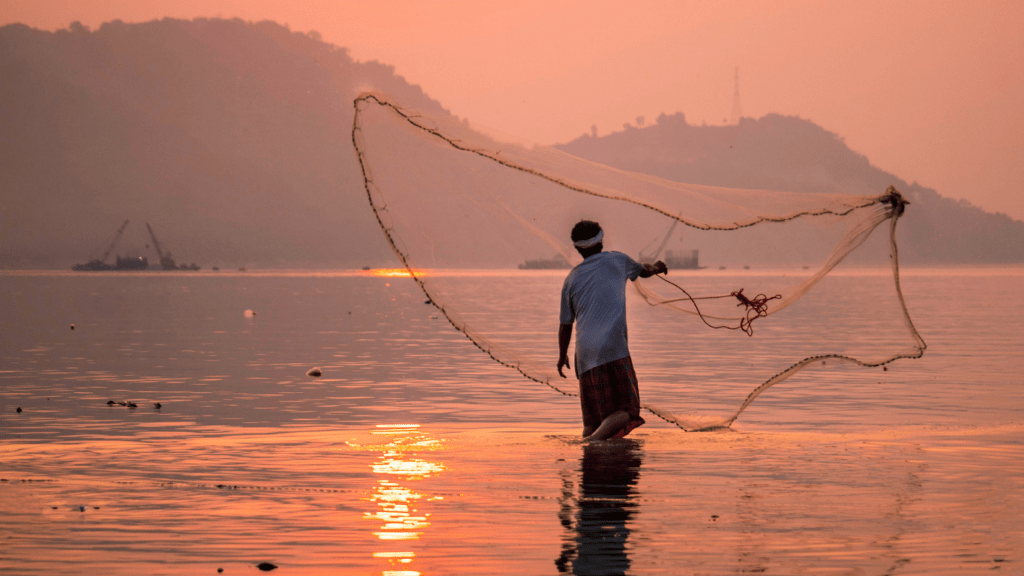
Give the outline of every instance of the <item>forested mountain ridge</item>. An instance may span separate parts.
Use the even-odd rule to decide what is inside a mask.
[[[124,218],[133,221],[117,251],[147,253],[146,221],[178,261],[203,265],[277,267],[392,265],[396,263],[369,208],[351,144],[352,100],[360,91],[380,90],[404,105],[437,114],[446,114],[442,106],[379,62],[354,62],[345,49],[322,42],[315,33],[297,33],[275,23],[216,19],[164,20],[138,24],[108,23],[93,32],[79,25],[52,33],[13,24],[0,28],[0,267],[66,268],[105,247]],[[808,121],[774,114],[728,127],[692,126],[679,114],[599,138],[584,136],[559,147],[582,157],[675,180],[727,186],[879,194],[892,183],[913,202],[900,226],[902,255],[909,263],[1024,262],[1024,223],[939,196],[935,191],[905,182],[870,165],[867,159],[849,150],[841,139]]]

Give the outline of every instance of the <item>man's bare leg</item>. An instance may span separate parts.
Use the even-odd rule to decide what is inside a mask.
[[[605,418],[597,429],[590,435],[584,437],[588,440],[603,440],[612,437],[630,422],[630,415],[624,411],[620,410],[611,414]]]
[[[583,438],[587,438],[589,436],[594,432],[594,428],[589,426],[585,426],[583,430],[582,435]]]

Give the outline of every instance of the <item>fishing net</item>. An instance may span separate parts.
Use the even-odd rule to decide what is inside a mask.
[[[894,188],[865,196],[735,189],[680,183],[611,168],[546,147],[532,146],[481,132],[450,116],[426,115],[403,108],[380,93],[357,97],[352,137],[370,205],[401,264],[449,323],[496,361],[565,395],[577,395],[576,380],[560,378],[556,371],[558,310],[561,283],[570,267],[583,261],[570,242],[569,231],[581,219],[597,220],[604,230],[604,247],[643,261],[666,260],[670,274],[631,282],[638,297],[629,303],[630,345],[641,379],[644,408],[687,431],[729,426],[760,393],[809,366],[851,364],[872,367],[922,355],[926,345],[913,327],[900,291],[895,230],[906,203]],[[689,404],[688,395],[726,383],[748,390],[725,413],[670,412],[668,405]],[[829,290],[811,290],[832,278],[838,279]],[[650,363],[637,356],[637,349],[648,351]]]

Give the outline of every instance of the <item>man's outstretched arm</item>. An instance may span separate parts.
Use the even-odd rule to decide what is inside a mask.
[[[643,269],[639,275],[641,278],[645,278],[659,274],[667,274],[668,271],[666,266],[663,261],[658,261],[653,264],[643,264]]]
[[[566,377],[562,371],[563,366],[569,367],[569,362],[567,353],[572,333],[573,325],[571,324],[560,324],[558,334],[559,354],[558,365],[557,367],[559,375],[564,378]]]

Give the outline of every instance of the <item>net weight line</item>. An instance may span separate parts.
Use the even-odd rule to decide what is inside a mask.
[[[782,298],[781,293],[770,297],[760,293],[752,299],[743,294],[743,288],[727,295],[694,297],[682,287],[661,275],[656,276],[681,291],[692,304],[699,317],[709,327],[715,329],[741,330],[749,336],[753,336],[752,324],[755,319],[768,316],[767,305],[769,301]],[[729,298],[734,296],[739,302],[738,306],[745,306],[745,314],[737,326],[721,325],[714,325],[708,322],[698,306],[696,300]],[[686,300],[682,298],[668,299],[661,303],[667,304]]]

